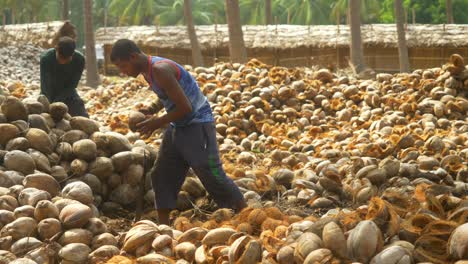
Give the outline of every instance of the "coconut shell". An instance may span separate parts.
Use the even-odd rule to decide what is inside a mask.
[[[131,150],[131,145],[128,139],[123,135],[119,133],[113,132],[107,132],[106,135],[108,142],[108,148],[112,156],[113,155],[122,152]]]
[[[246,263],[246,264],[250,263],[254,264],[260,261],[262,254],[262,248],[260,243],[256,240],[249,236],[242,236],[233,242],[229,250],[229,261],[232,263]]]
[[[91,135],[95,132],[99,131],[99,127],[97,123],[97,122],[87,118],[79,116],[74,116],[70,121],[71,128],[76,130],[80,130],[86,133],[90,136]]]
[[[137,197],[137,188],[132,187],[128,184],[120,184],[116,189],[111,192],[110,197],[110,201],[112,201],[123,205],[127,205],[131,204],[135,202]]]
[[[113,164],[113,165],[115,172],[120,172],[118,173],[125,171],[133,162],[134,164],[134,154],[130,151],[123,151],[125,152],[120,152],[116,154],[111,157]]]
[[[26,188],[35,188],[37,189],[46,191],[53,197],[59,194],[61,188],[59,183],[51,176],[47,174],[44,174],[38,173],[36,174],[31,174],[25,177],[23,184]]]
[[[26,134],[26,137],[30,143],[31,147],[45,154],[51,154],[53,149],[53,144],[47,133],[40,129],[34,128],[30,128]]]
[[[81,243],[72,243],[63,247],[59,252],[59,257],[63,259],[63,260],[70,261],[78,263],[86,263],[88,258],[89,253],[91,253],[91,249],[86,245]]]
[[[11,140],[15,138],[20,135],[20,130],[15,126],[11,124],[0,124],[0,133],[2,136],[0,139],[0,145],[4,146]]]
[[[12,253],[16,255],[21,255],[32,250],[41,246],[42,242],[37,239],[33,237],[25,237],[20,239],[13,244],[11,248]]]
[[[3,188],[8,188],[14,185],[15,185],[15,183],[8,174],[3,172],[4,171],[0,171],[0,186],[5,187]]]
[[[378,254],[371,260],[370,264],[387,263],[399,263],[403,264],[405,263],[409,264],[413,263],[412,259],[412,255],[405,249],[399,246],[392,246],[383,250]]]
[[[35,168],[35,163],[31,156],[28,154],[22,151],[16,150],[14,150],[7,153],[4,158],[4,166],[9,170],[19,171],[25,175],[27,175],[33,173],[36,167]]]
[[[158,263],[165,264],[173,264],[176,262],[160,254],[155,253],[151,253],[151,254],[146,255],[137,259],[137,263],[146,264]]]
[[[1,106],[1,110],[9,122],[15,121],[18,120],[25,120],[25,122],[28,118],[28,113],[27,109],[23,103],[16,98],[11,96],[8,96]]]
[[[64,207],[60,212],[59,218],[65,228],[79,228],[84,227],[92,216],[92,211],[90,207],[83,204],[71,204]]]
[[[359,223],[351,232],[347,240],[348,255],[349,255],[351,259],[361,262],[366,263],[371,260],[373,256],[380,252],[382,248],[383,244],[383,240],[381,232],[378,227],[373,221],[366,220]]]
[[[333,253],[337,256],[342,258],[346,257],[347,251],[347,246],[345,237],[343,232],[339,226],[334,222],[331,222],[326,225],[325,226],[322,233],[322,237],[324,244],[325,247],[333,251]]]
[[[62,232],[62,227],[61,223],[58,219],[52,218],[46,218],[39,222],[38,226],[37,226],[39,237],[43,240],[49,239],[53,237],[55,235],[61,232]]]
[[[36,264],[38,263],[28,258],[18,258],[13,261],[8,263],[13,264]]]
[[[234,229],[230,228],[216,228],[218,229],[211,230],[208,232],[202,241],[203,244],[208,247],[211,247],[215,245],[222,245],[226,243],[231,235],[232,235],[237,232]]]
[[[81,159],[87,161],[91,161],[95,159],[97,154],[97,147],[95,143],[91,140],[87,139],[83,139],[73,143],[73,154],[79,159]]]
[[[457,260],[468,259],[468,223],[464,223],[466,224],[461,225],[454,230],[451,235],[449,239],[448,246],[448,252],[449,254],[452,259]]]
[[[130,253],[135,251],[138,248],[143,245],[152,241],[155,237],[158,230],[157,226],[153,225],[139,224],[137,222],[133,228],[129,230],[125,236],[124,243],[122,250]]]
[[[294,258],[297,264],[298,263],[303,263],[309,253],[315,250],[320,249],[323,245],[323,243],[319,237],[313,233],[310,233],[306,232],[308,233],[303,233],[298,239],[297,241],[297,245],[294,251]]]

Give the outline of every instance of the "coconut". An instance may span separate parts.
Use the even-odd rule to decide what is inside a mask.
[[[81,159],[87,161],[91,161],[95,159],[97,154],[97,149],[96,144],[91,140],[87,139],[83,139],[73,143],[73,154],[79,159]]]
[[[15,218],[13,212],[8,210],[0,209],[0,227],[2,227],[7,224],[14,221]]]
[[[91,251],[91,250],[87,245],[80,243],[71,243],[62,248],[59,252],[59,257],[63,259],[64,261],[68,261],[74,263],[86,263],[88,258],[88,256]]]
[[[88,135],[84,132],[80,130],[69,130],[71,131],[67,131],[62,137],[62,142],[65,142],[71,145],[80,140],[89,138],[88,137]]]
[[[89,261],[92,263],[101,263],[101,261],[105,259],[109,259],[116,255],[118,255],[120,251],[116,246],[112,245],[105,245],[103,246],[98,248],[91,252],[89,256]]]
[[[106,225],[101,219],[97,218],[90,218],[87,225],[86,224],[85,228],[90,231],[93,235],[94,236],[107,232],[107,227]]]
[[[38,150],[45,154],[51,154],[53,149],[53,144],[47,133],[40,129],[32,128],[30,128],[26,134],[26,137],[30,143],[31,147]]]
[[[92,216],[92,211],[90,207],[82,204],[71,204],[64,207],[60,212],[59,218],[65,228],[80,228],[86,225]]]
[[[15,121],[18,120],[24,120],[26,121],[28,117],[28,113],[27,109],[23,103],[16,98],[11,96],[8,96],[1,106],[1,110],[9,122]]]
[[[108,148],[110,152],[111,155],[122,152],[131,150],[131,145],[127,138],[123,135],[119,133],[113,132],[107,132],[106,135],[108,142]]]
[[[79,181],[69,183],[63,188],[62,193],[62,197],[71,199],[76,200],[84,204],[89,204],[93,202],[94,198],[93,199],[93,194],[91,189],[88,185],[83,182]]]
[[[32,128],[40,129],[47,133],[51,132],[50,131],[50,128],[48,123],[46,119],[42,115],[36,114],[31,114],[33,115],[29,115],[28,119],[29,127]]]
[[[109,245],[110,246],[116,246],[118,245],[118,241],[117,240],[112,234],[108,233],[101,233],[103,234],[96,235],[93,239],[91,243],[92,245],[92,249],[94,250],[103,246]]]
[[[10,177],[10,176],[2,171],[0,171],[0,186],[8,188],[14,185],[15,185],[15,183]]]
[[[47,218],[40,221],[37,227],[39,236],[42,240],[50,239],[51,238],[55,235],[61,232],[62,230],[61,222],[57,219],[53,218]]]
[[[32,206],[28,205],[24,205],[24,206],[17,207],[14,211],[14,216],[15,218],[26,217],[34,218],[34,212],[35,208]]]
[[[95,161],[91,162],[89,165],[89,172],[94,175],[95,175],[101,180],[105,180],[110,176],[111,176],[114,170],[113,166],[112,159],[105,157],[97,157]]]
[[[50,107],[50,103],[48,99],[45,95],[41,94],[37,97],[37,101],[42,104],[43,108],[43,111],[48,112],[49,112]]]
[[[58,218],[59,216],[59,211],[57,207],[50,201],[46,200],[43,200],[38,202],[34,211],[34,218],[38,221],[40,221],[47,218]]]
[[[33,218],[27,217],[20,217],[18,218],[12,222],[4,226],[1,230],[1,236],[11,236],[14,240],[18,240],[18,239],[30,236],[35,236],[35,235],[37,231],[37,223]]]
[[[86,161],[79,159],[75,159],[71,162],[70,167],[70,169],[73,174],[78,175],[84,175],[88,169],[88,164]]]
[[[61,157],[61,160],[70,161],[74,159],[72,145],[66,142],[63,142],[59,143],[56,149],[57,154]]]
[[[8,142],[16,137],[20,134],[20,130],[15,126],[11,124],[0,124],[0,133],[2,136],[0,139],[0,145],[5,146]]]
[[[70,121],[70,124],[72,128],[73,129],[80,130],[86,133],[90,136],[91,135],[95,132],[99,131],[99,127],[97,123],[94,121],[85,117],[78,116],[74,116]]]
[[[20,205],[25,205],[36,206],[37,202],[41,201],[42,200],[50,200],[51,198],[50,194],[48,192],[34,188],[24,188],[20,193],[18,197],[18,201]]]
[[[75,229],[70,229],[65,231],[60,238],[58,242],[63,246],[65,246],[72,243],[82,243],[88,245],[86,246],[90,246],[93,236],[93,234],[89,231],[85,229],[77,228],[73,228]]]
[[[131,204],[135,202],[138,194],[137,193],[138,190],[128,184],[121,184],[123,185],[119,185],[116,189],[111,192],[110,197],[110,201],[111,201],[122,204],[123,205],[127,205]]]
[[[42,172],[49,173],[51,172],[50,160],[49,160],[47,156],[46,156],[42,153],[33,149],[28,149],[28,153],[33,159],[35,163],[36,167],[36,169]]]
[[[30,147],[29,141],[26,138],[22,137],[18,137],[13,139],[12,139],[6,144],[5,149],[8,151],[16,150],[25,151]],[[0,125],[1,126],[1,123]],[[0,129],[1,131],[1,128]]]
[[[19,171],[25,175],[27,175],[33,173],[35,169],[35,163],[31,156],[28,154],[22,151],[16,150],[14,150],[9,152],[5,155],[4,162],[4,166],[9,170]]]
[[[2,195],[4,196],[0,196],[0,209],[4,210],[13,211],[14,211],[17,206],[18,208],[18,202],[13,196],[7,195]]]
[[[130,130],[135,132],[137,129],[136,125],[141,122],[145,120],[146,116],[142,113],[137,111],[131,111],[129,114],[128,123]]]
[[[68,112],[68,106],[65,104],[61,102],[55,102],[49,105],[49,113],[56,123],[57,122],[63,119],[63,118]]]
[[[37,239],[33,237],[25,237],[20,239],[13,244],[11,248],[12,253],[16,255],[21,255],[32,250],[41,246],[42,242]]]
[[[58,182],[51,176],[47,174],[38,173],[36,174],[31,174],[25,177],[23,184],[26,188],[35,188],[37,189],[46,191],[53,197],[59,194],[60,192],[60,186]]]

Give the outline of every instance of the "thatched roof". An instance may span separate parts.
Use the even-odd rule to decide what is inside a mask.
[[[59,29],[63,25],[63,21],[54,21],[52,22],[37,23],[25,24],[18,24],[12,25],[0,26],[0,45],[5,44],[30,44],[46,48],[50,47],[54,36]]]
[[[301,47],[325,47],[348,46],[350,41],[350,31],[347,25],[304,26],[290,25],[243,26],[244,38],[245,43],[248,48],[272,48],[283,49]],[[173,48],[190,49],[190,44],[185,26],[167,26],[163,27],[149,26],[132,26],[125,27],[99,28],[96,33],[96,42],[100,44],[111,44],[121,38],[128,38],[145,45],[161,48]],[[417,24],[407,26],[407,43],[409,47],[424,47],[445,46],[449,47],[468,46],[468,25],[429,25]],[[374,24],[370,25],[363,25],[361,30],[364,45],[373,46],[397,47],[397,37],[395,24]],[[196,30],[202,49],[211,49],[215,47],[227,47],[229,39],[227,25],[210,25],[208,26],[197,26]]]

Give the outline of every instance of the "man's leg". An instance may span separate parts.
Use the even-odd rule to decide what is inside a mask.
[[[68,106],[69,110],[69,114],[72,116],[81,116],[89,118],[89,116],[85,107],[83,100],[79,97],[72,97],[72,98],[65,100],[64,103]]]
[[[169,225],[169,214],[171,210],[175,208],[178,194],[185,179],[189,167],[175,147],[173,135],[173,128],[169,127],[164,133],[162,143],[160,147],[158,157],[152,169],[151,173],[152,187],[155,194],[155,205],[158,212],[159,223]]]
[[[220,208],[230,208],[239,211],[246,206],[243,196],[236,184],[225,174],[219,155],[218,147],[216,139],[216,132],[214,123],[205,123],[192,125],[184,129],[184,139],[177,142],[177,146],[183,154],[184,158],[192,168],[201,181],[205,188],[215,201]]]

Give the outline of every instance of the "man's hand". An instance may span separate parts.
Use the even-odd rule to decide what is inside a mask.
[[[137,130],[141,132],[143,134],[150,134],[157,129],[158,129],[164,126],[166,124],[165,123],[162,119],[155,116],[149,118],[144,121],[137,124],[136,123]]]

